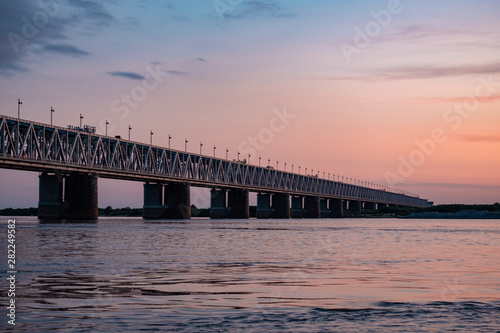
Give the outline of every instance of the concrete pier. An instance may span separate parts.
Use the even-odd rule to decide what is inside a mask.
[[[364,210],[368,210],[372,211],[376,210],[376,206],[375,202],[365,202],[364,205]]]
[[[361,201],[351,200],[349,202],[349,211],[353,213],[357,213],[362,211],[362,203]]]
[[[329,215],[333,218],[343,218],[344,216],[344,200],[340,199],[330,199],[330,207],[331,215]]]
[[[191,219],[190,190],[190,183],[176,183],[172,182],[165,185],[164,188],[164,203],[167,207],[163,218],[170,219]]]
[[[163,205],[163,184],[157,183],[144,183],[144,194],[143,217],[145,219],[159,219],[163,217],[166,211],[166,207]]]
[[[227,218],[230,209],[227,206],[227,190],[223,189],[212,189],[211,192],[210,218],[215,219],[220,219]]]
[[[65,178],[65,200],[67,204],[65,211],[65,218],[69,220],[98,220],[98,178],[96,175],[88,174],[72,174]]]
[[[271,218],[272,214],[273,214],[275,209],[271,208],[271,195],[267,193],[258,193],[257,196],[257,204],[256,217],[259,218],[265,219],[267,218]]]
[[[249,204],[249,190],[233,189],[228,192],[228,204],[230,208],[229,215],[228,213],[228,218],[241,219],[250,219]]]
[[[320,201],[320,214],[321,218],[325,218],[330,217],[331,213],[330,209],[328,207],[328,203],[329,199],[321,198]]]
[[[306,211],[306,213],[303,217],[310,218],[320,218],[321,216],[320,203],[320,198],[316,196],[306,196],[305,199],[304,207]]]
[[[291,217],[294,218],[302,218],[306,215],[306,210],[304,210],[303,201],[303,197],[301,196],[293,196],[291,200],[292,202],[291,213]]]
[[[274,211],[272,215],[273,218],[279,218],[288,219],[291,217],[290,200],[290,195],[286,193],[275,193],[272,197],[273,207]]]
[[[64,214],[63,191],[63,180],[62,176],[54,175],[50,175],[45,172],[39,176],[39,191],[38,214],[38,218],[42,220],[53,220],[62,219]]]

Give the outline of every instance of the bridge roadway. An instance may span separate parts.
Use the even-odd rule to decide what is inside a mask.
[[[356,212],[366,209],[373,210],[389,205],[416,207],[426,207],[432,204],[425,199],[381,186],[363,183],[364,186],[320,178],[319,175],[305,175],[248,164],[239,161],[220,159],[112,137],[95,134],[95,128],[87,126],[83,128],[71,126],[66,128],[0,115],[0,168],[35,171],[41,173],[39,177],[39,219],[97,220],[97,182],[99,177],[144,182],[144,219],[190,219],[190,186],[211,188],[211,200],[210,217],[215,218],[249,218],[249,192],[257,192],[257,218],[343,217],[345,209]]]

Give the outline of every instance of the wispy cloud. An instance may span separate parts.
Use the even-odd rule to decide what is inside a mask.
[[[353,76],[325,77],[319,79],[330,80],[338,80],[376,82],[394,80],[400,80],[423,79],[449,77],[468,75],[476,75],[500,73],[500,63],[490,63],[492,64],[478,65],[448,66],[435,66],[431,65],[427,66],[414,66],[391,68],[381,70],[363,75]]]
[[[112,72],[108,72],[106,73],[112,76],[125,78],[133,80],[144,80],[145,78],[145,77],[139,74],[132,72],[113,71]]]
[[[77,48],[74,46],[66,44],[62,44],[56,45],[52,44],[48,44],[42,48],[46,51],[60,54],[74,57],[78,57],[87,56],[91,54],[87,52]]]
[[[440,97],[420,98],[411,100],[412,103],[432,104],[451,103],[460,103],[472,97],[470,96],[458,96],[456,97]],[[500,94],[496,94],[488,96],[476,96],[474,97],[477,101],[482,102],[494,102],[500,100]]]
[[[292,17],[296,15],[295,13],[281,5],[279,1],[265,0],[252,0],[248,1],[244,1],[239,5],[235,6],[234,9],[223,14],[225,18],[232,19],[241,19],[249,17],[258,16],[285,17]]]
[[[165,71],[169,74],[174,75],[186,75],[190,73],[186,72],[175,70],[169,70]]]
[[[70,39],[69,31],[77,27],[82,34],[91,31],[95,33],[101,33],[103,27],[110,25],[115,19],[107,11],[101,2],[77,0],[55,1],[41,1],[18,0],[14,1],[0,1],[0,74],[7,75],[20,71],[27,70],[24,59],[28,55],[42,51],[55,52],[66,56],[81,57],[90,54],[66,43],[61,45],[58,42]],[[32,21],[34,17],[47,17],[46,21],[35,26]],[[31,24],[31,29],[26,27]]]
[[[454,136],[454,138],[461,141],[474,142],[479,142],[486,143],[484,142],[495,143],[500,143],[500,134],[465,134],[461,135],[458,135]]]

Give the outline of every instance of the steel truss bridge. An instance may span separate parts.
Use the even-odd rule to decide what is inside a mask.
[[[233,189],[262,193],[283,193],[293,196],[314,197],[415,207],[426,207],[430,205],[428,201],[417,196],[375,185],[364,186],[320,178],[316,175],[306,175],[253,165],[238,161],[222,159],[165,148],[97,134],[87,128],[70,127],[66,128],[0,115],[0,168],[23,170],[66,175],[71,174],[91,174],[97,177],[159,183],[184,183],[193,186],[232,190]]]

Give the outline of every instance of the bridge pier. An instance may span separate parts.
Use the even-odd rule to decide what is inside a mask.
[[[365,202],[364,205],[364,210],[369,210],[373,211],[376,210],[376,206],[375,202]]]
[[[63,187],[63,180],[62,176],[54,175],[49,175],[45,172],[39,175],[39,191],[38,214],[38,218],[42,220],[53,220],[62,219],[64,216]]]
[[[290,200],[290,195],[286,193],[275,193],[272,197],[274,212],[272,215],[273,218],[279,218],[288,219],[291,217]]]
[[[223,189],[215,189],[215,188],[211,190],[211,196],[210,219],[222,219],[227,217],[229,213],[229,209],[227,206],[227,190]]]
[[[303,203],[303,197],[301,196],[293,196],[291,200],[292,202],[291,213],[291,217],[294,218],[303,218],[306,212],[306,210],[304,210]]]
[[[159,219],[163,217],[166,211],[166,208],[163,204],[163,184],[159,183],[150,183],[148,182],[144,184],[144,194],[143,217],[145,219]]]
[[[345,201],[341,199],[330,199],[330,209],[331,213],[330,217],[337,218],[343,218],[344,216],[344,203]]]
[[[328,203],[329,199],[323,198],[321,198],[320,201],[320,217],[322,218],[326,218],[330,216],[331,215],[331,211],[328,208]]]
[[[233,189],[228,192],[228,204],[230,208],[229,215],[228,213],[228,218],[239,219],[250,219],[249,204],[249,191],[240,189]]]
[[[304,205],[306,212],[304,216],[304,217],[309,218],[320,218],[321,216],[320,203],[320,198],[316,196],[307,196],[306,198],[305,196],[305,201]]]
[[[274,210],[271,206],[271,195],[267,193],[258,193],[257,196],[257,204],[256,217],[264,219],[269,218],[273,215],[274,211]]]
[[[349,202],[349,211],[353,213],[357,213],[362,211],[362,203],[361,201],[351,200]]]
[[[65,178],[65,201],[67,202],[65,218],[69,220],[98,220],[98,178],[96,175],[88,174],[72,174]]]
[[[191,219],[190,190],[190,183],[176,183],[172,182],[165,185],[164,188],[164,201],[166,208],[164,218],[169,219]]]

